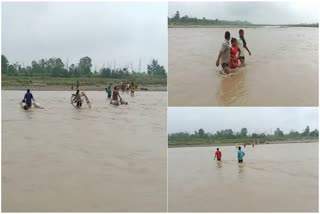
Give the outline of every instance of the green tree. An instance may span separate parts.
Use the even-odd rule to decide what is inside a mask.
[[[100,71],[100,75],[103,77],[107,77],[105,78],[111,77],[111,69],[109,68],[102,68]]]
[[[284,136],[283,131],[280,130],[280,128],[277,128],[274,134],[275,136],[280,137]]]
[[[293,137],[297,137],[300,136],[300,133],[296,131],[292,130],[291,130],[288,135],[289,136]]]
[[[7,58],[6,59],[5,55],[1,55],[1,73],[3,74],[7,74],[8,72],[9,62]]]
[[[164,68],[164,67],[159,65],[157,60],[153,59],[150,65],[147,66],[147,71],[148,75],[152,75],[165,77],[166,76],[166,72]]]
[[[317,137],[319,136],[319,133],[317,129],[314,130],[310,132],[310,136]]]
[[[240,132],[242,137],[247,137],[247,128],[242,128]]]
[[[7,71],[7,75],[12,76],[17,75],[18,70],[16,69],[18,68],[16,63],[15,65],[14,63],[14,65],[9,65]]]
[[[205,131],[204,130],[200,128],[198,132],[198,134],[200,138],[204,138],[205,136]]]
[[[82,57],[79,62],[78,67],[81,77],[82,75],[85,76],[89,76],[93,73],[91,73],[92,61],[90,57],[86,56],[87,57]]]
[[[309,136],[310,132],[310,129],[308,125],[302,134],[302,136]]]
[[[179,11],[176,11],[176,12],[173,18],[174,21],[179,21],[180,19],[180,15]]]

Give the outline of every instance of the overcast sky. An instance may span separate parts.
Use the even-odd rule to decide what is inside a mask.
[[[186,15],[200,18],[204,17],[208,19],[237,20],[245,21],[246,20],[255,24],[286,24],[309,23],[317,23],[319,19],[319,1],[315,1],[297,0],[299,1],[281,2],[169,2],[169,17],[172,17],[176,11],[180,11],[180,16]]]
[[[279,128],[285,132],[288,132],[292,129],[301,132],[308,124],[311,130],[318,129],[318,108],[306,107],[291,108],[283,107],[272,107],[274,108],[266,107],[236,107],[214,108],[196,108],[188,107],[184,108],[180,107],[178,108],[170,107],[168,110],[168,132],[170,133],[187,131],[187,132],[192,133],[196,130],[202,128],[207,132],[214,132],[224,129],[233,129],[233,131],[239,131],[243,128],[247,128],[249,133],[255,132],[262,133],[273,133],[276,128]]]
[[[132,63],[136,69],[139,67],[139,61],[141,56],[142,69],[146,70],[147,64],[154,58],[158,59],[160,64],[167,68],[167,17],[168,11],[166,2],[153,2],[151,3],[133,2],[44,2],[2,2],[2,54],[6,55],[10,63],[17,61],[26,65],[30,65],[32,60],[38,60],[42,58],[60,57],[65,63],[68,57],[69,64],[78,62],[80,57],[88,56],[92,58],[94,67],[95,65],[99,67],[110,64],[114,65],[114,59],[118,67],[120,65],[124,66]]]

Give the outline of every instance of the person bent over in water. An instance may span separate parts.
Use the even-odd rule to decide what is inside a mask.
[[[229,39],[230,41],[230,33],[231,32],[227,31],[225,33],[225,40],[222,44],[222,46],[217,60],[216,61],[216,66],[219,66],[221,59],[221,64],[224,71],[224,73],[228,74],[229,72],[230,54]]]
[[[77,94],[73,94],[71,95],[75,98],[73,98],[73,102],[76,102],[76,107],[80,108],[82,106],[82,102],[79,90],[77,90],[76,93]]]
[[[25,95],[23,100],[22,101],[23,103],[27,103],[26,104],[24,107],[25,110],[29,109],[30,107],[31,109],[32,103],[32,99],[35,103],[35,99],[33,97],[32,93],[30,93],[30,89],[27,89],[27,93]]]
[[[115,85],[112,95],[112,102],[114,99],[117,103],[117,105],[119,105],[118,96],[120,99],[120,103],[122,99],[116,86]]]
[[[218,147],[217,150],[215,153],[214,161],[217,157],[217,161],[221,161],[222,154],[221,151],[220,152]]]

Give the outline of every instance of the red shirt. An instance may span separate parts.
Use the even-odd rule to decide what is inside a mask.
[[[235,47],[234,45],[231,49],[230,65],[230,68],[235,68],[239,66],[239,61],[237,57],[237,53],[239,48],[238,48],[237,44]]]
[[[215,156],[216,154],[217,159],[221,159],[222,154],[221,151],[216,151]]]

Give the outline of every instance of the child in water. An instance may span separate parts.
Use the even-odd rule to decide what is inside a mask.
[[[240,66],[238,57],[241,53],[241,50],[239,48],[237,44],[237,39],[233,38],[231,40],[231,44],[232,46],[230,50],[230,68],[233,69],[239,66],[239,64]]]

